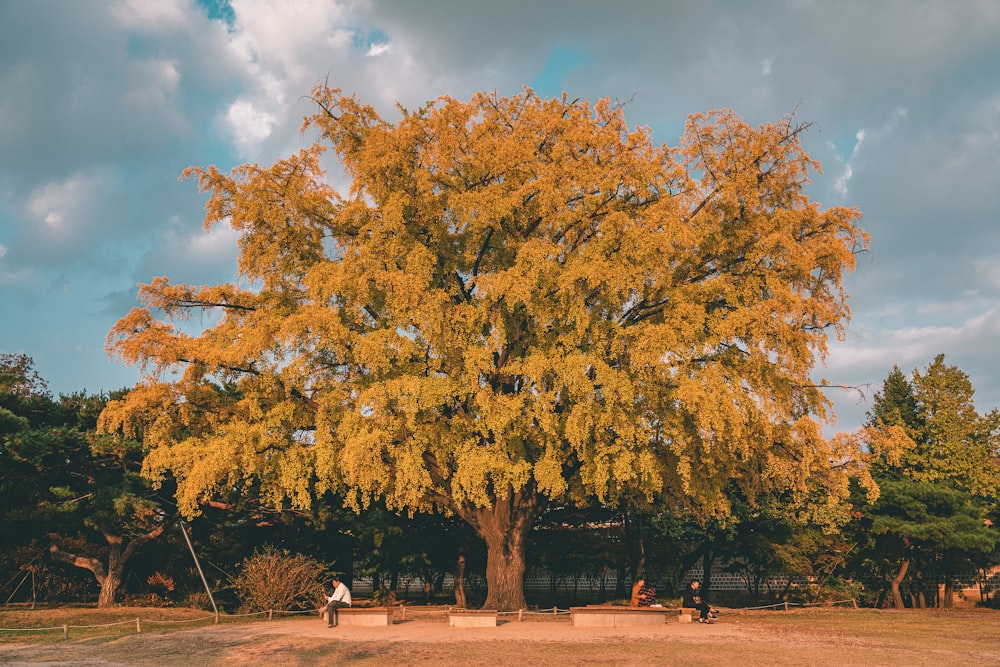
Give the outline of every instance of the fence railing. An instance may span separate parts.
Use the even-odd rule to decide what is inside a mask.
[[[69,640],[72,630],[98,630],[116,627],[135,627],[135,634],[140,634],[154,626],[165,626],[190,624],[212,620],[216,625],[221,622],[242,619],[253,621],[273,620],[277,616],[315,615],[317,610],[286,611],[282,609],[256,612],[221,615],[212,614],[197,618],[178,620],[167,620],[137,617],[131,619],[99,624],[65,624],[41,627],[15,628],[0,627],[0,633],[32,633],[61,632],[64,639]],[[522,610],[506,612],[497,612],[497,616],[516,617],[517,622],[532,617],[564,617],[570,614],[570,610],[557,607],[546,609]],[[446,616],[454,607],[445,605],[439,608],[408,609],[406,605],[400,605],[399,610],[402,620],[433,616]]]

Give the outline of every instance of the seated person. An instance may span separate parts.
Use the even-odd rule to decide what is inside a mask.
[[[715,617],[709,604],[701,595],[700,584],[699,580],[693,580],[686,589],[684,593],[682,604],[683,608],[692,608],[697,609],[700,613],[699,622],[704,623],[712,623],[710,619]]]
[[[661,606],[656,603],[656,589],[652,584],[648,585],[644,585],[639,588],[638,605],[640,607]]]
[[[630,603],[631,607],[638,607],[642,589],[645,585],[645,579],[642,577],[638,577],[635,581],[632,588]]]
[[[338,608],[349,607],[352,605],[352,599],[350,591],[346,586],[337,576],[332,579],[333,594],[327,597],[327,603],[326,607],[328,627],[336,627],[338,623]]]

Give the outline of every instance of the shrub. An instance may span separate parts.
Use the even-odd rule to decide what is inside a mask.
[[[827,603],[834,603],[861,599],[863,592],[863,586],[858,582],[837,577],[831,577],[821,586],[814,583],[801,587],[793,588],[786,594],[785,599],[789,602],[794,602],[806,604]]]
[[[212,610],[212,602],[208,595],[205,591],[194,591],[187,594],[183,599],[183,606],[193,609]]]
[[[240,566],[240,573],[232,583],[245,608],[258,611],[269,610],[288,610],[314,608],[321,588],[320,578],[322,571],[320,564],[312,558],[267,546],[262,550],[255,550],[254,554],[243,561]]]

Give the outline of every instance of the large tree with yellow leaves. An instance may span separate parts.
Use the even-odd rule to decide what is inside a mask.
[[[648,129],[628,129],[620,104],[541,98],[529,90],[509,98],[479,93],[466,102],[443,97],[390,123],[354,97],[320,85],[311,92],[318,109],[303,127],[320,131],[318,143],[269,167],[245,164],[227,175],[212,167],[189,170],[210,195],[205,225],[229,224],[240,236],[239,281],[215,286],[172,285],[163,277],[140,287],[142,306],[121,319],[109,334],[109,352],[143,368],[143,380],[125,399],[107,406],[101,427],[145,442],[147,475],[177,477],[181,510],[195,514],[201,500],[218,491],[250,484],[275,502],[305,507],[331,489],[360,507],[379,497],[398,510],[453,512],[469,522],[488,545],[486,608],[522,608],[525,539],[544,503],[668,494],[708,516],[727,514],[726,485],[737,483],[750,498],[765,492],[812,493],[807,482],[838,456],[820,432],[830,404],[809,376],[831,332],[841,332],[849,316],[841,281],[867,243],[854,208],[821,209],[802,193],[815,164],[802,149],[793,119],[754,128],[727,110],[691,116],[678,147],[655,145]],[[350,190],[338,193],[326,180],[319,157],[331,145],[350,178]],[[215,318],[195,336],[172,323],[206,313]]]

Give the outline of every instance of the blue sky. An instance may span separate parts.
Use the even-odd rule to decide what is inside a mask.
[[[109,328],[135,304],[136,284],[164,274],[174,281],[209,285],[234,276],[235,239],[227,230],[201,228],[204,199],[193,182],[177,180],[185,166],[214,164],[225,171],[246,161],[268,164],[310,142],[298,133],[302,116],[311,111],[302,97],[320,80],[356,93],[391,118],[397,101],[410,109],[442,94],[465,98],[478,89],[512,95],[528,84],[543,95],[628,100],[628,123],[651,127],[659,141],[675,142],[688,114],[726,106],[755,124],[778,120],[790,111],[814,125],[805,137],[806,148],[824,167],[809,192],[823,206],[858,205],[873,242],[848,282],[854,318],[844,341],[836,341],[815,375],[843,385],[875,385],[858,393],[832,391],[842,430],[859,425],[873,392],[896,363],[906,372],[927,366],[939,352],[972,377],[980,412],[1000,405],[1000,129],[1000,3],[990,0],[840,0],[669,2],[522,1],[500,2],[344,0],[0,0],[0,246],[0,352],[29,354],[53,393],[109,391],[135,383],[139,372],[109,359],[102,348]]]

